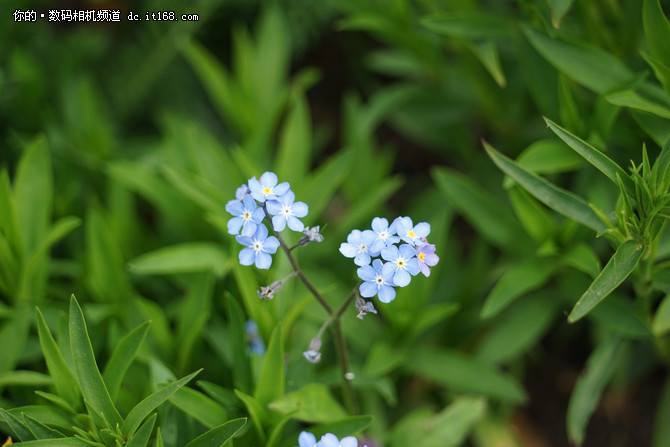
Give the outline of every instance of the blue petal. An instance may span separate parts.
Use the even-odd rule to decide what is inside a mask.
[[[308,206],[303,202],[297,202],[293,204],[292,211],[295,216],[300,218],[305,217],[308,213]]]
[[[380,274],[382,272],[383,264],[381,260],[377,259],[376,259],[372,262],[372,266],[376,274]]]
[[[381,286],[378,293],[379,295],[379,300],[384,303],[388,303],[394,300],[396,295],[396,292],[394,288],[390,286]]]
[[[417,258],[413,258],[408,261],[406,265],[406,269],[412,276],[416,276],[420,271],[419,263]]]
[[[260,224],[264,217],[265,217],[265,213],[263,209],[261,208],[256,208],[253,212],[251,218],[251,220],[258,224]]]
[[[387,261],[393,261],[397,259],[399,254],[398,249],[395,245],[392,245],[382,249],[381,254],[382,258]]]
[[[311,433],[303,431],[304,432],[301,432],[298,439],[299,445],[299,447],[314,447],[317,441],[316,440],[316,436]]]
[[[250,221],[244,222],[244,225],[243,225],[241,234],[245,236],[252,236],[255,232],[257,228],[257,223]]]
[[[429,224],[425,222],[420,222],[422,223],[417,224],[415,228],[414,227],[414,232],[418,238],[424,237],[428,236],[431,230],[430,224]]]
[[[264,186],[265,187],[273,187],[277,184],[278,180],[278,177],[273,172],[267,171],[261,175],[260,180],[260,184]]]
[[[381,272],[382,277],[385,281],[389,283],[393,283],[393,279],[395,272],[395,266],[393,263],[389,262],[383,265]]]
[[[411,281],[411,277],[409,273],[405,270],[397,270],[393,278],[393,283],[399,287],[403,287],[407,286],[410,282]]]
[[[277,185],[273,188],[273,193],[278,196],[284,195],[285,194],[289,191],[290,187],[289,183],[288,182],[284,182]]]
[[[375,217],[372,222],[371,226],[373,230],[377,233],[379,233],[385,230],[388,230],[388,222],[386,218],[383,218]]]
[[[286,218],[282,215],[277,215],[272,218],[272,222],[274,230],[278,232],[284,230],[286,225]]]
[[[399,250],[400,256],[401,256],[406,260],[408,260],[414,257],[416,253],[416,251],[412,246],[407,244],[404,244],[400,246]]]
[[[362,283],[359,288],[360,293],[362,297],[366,297],[367,298],[372,297],[377,294],[378,288],[376,284],[372,282],[367,281]]]
[[[290,229],[297,232],[301,232],[304,228],[304,224],[298,219],[294,216],[289,216],[287,220],[288,220],[288,225]]]
[[[289,190],[286,193],[282,194],[278,197],[278,201],[285,205],[289,206],[294,203],[295,199],[295,194],[293,191]]]
[[[256,258],[255,263],[257,268],[262,269],[269,269],[272,263],[272,258],[269,254],[262,251],[256,254]]]
[[[353,262],[357,265],[362,266],[370,264],[371,260],[371,258],[367,253],[363,252],[364,253],[358,253],[355,257]]]
[[[280,246],[280,244],[277,238],[273,236],[269,236],[263,243],[263,249],[265,252],[274,254],[279,246]]]
[[[265,225],[260,224],[262,225],[258,225],[258,227],[254,236],[254,238],[262,241],[266,239],[268,235],[268,231]]]
[[[364,230],[361,234],[361,242],[368,246],[372,245],[372,244],[377,237],[377,234],[371,230]]]
[[[234,217],[236,218],[232,218],[228,221],[227,226],[229,234],[237,235],[239,233],[244,221],[241,217]]]
[[[241,201],[237,200],[231,200],[226,204],[225,208],[227,212],[234,216],[238,216],[244,213],[244,208]]]
[[[358,277],[365,281],[373,281],[376,277],[376,273],[372,266],[367,265],[357,269],[357,273]]]
[[[270,200],[266,202],[266,206],[267,210],[270,215],[277,215],[281,213],[282,206],[280,202],[276,200]]]
[[[248,266],[253,264],[255,260],[255,251],[251,248],[246,248],[242,249],[239,254],[239,260],[241,265]]]
[[[248,196],[245,196],[243,200],[244,208],[247,210],[251,211],[256,209],[257,205],[253,198],[247,195]]]
[[[346,257],[351,258],[355,257],[358,251],[357,249],[358,248],[353,245],[349,243],[342,243],[340,246],[339,251]]]
[[[252,238],[248,236],[236,236],[236,241],[242,245],[249,247],[249,246],[253,245],[254,242]]]

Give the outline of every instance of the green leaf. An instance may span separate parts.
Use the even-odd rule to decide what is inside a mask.
[[[279,177],[285,179],[290,179],[291,183],[300,182],[306,175],[309,170],[312,141],[310,116],[308,103],[302,95],[295,101],[287,118],[281,134],[277,156],[276,167],[276,172]]]
[[[578,379],[568,405],[567,420],[567,429],[570,440],[578,445],[583,443],[587,424],[598,402],[603,391],[615,369],[616,363],[620,357],[622,352],[620,340],[611,338],[598,346],[589,357],[583,374]]]
[[[187,444],[186,447],[221,447],[237,433],[243,428],[246,423],[246,418],[239,418],[227,422],[217,427],[206,432]]]
[[[653,319],[652,328],[653,332],[656,337],[660,337],[670,329],[670,295],[666,295],[661,302],[657,309]]]
[[[599,274],[601,270],[600,261],[590,246],[583,243],[578,243],[568,248],[566,252],[562,254],[562,260],[568,265],[573,267],[594,278]]]
[[[670,40],[670,24],[663,11],[659,0],[644,0],[643,4],[642,17],[643,27],[646,41],[651,58],[659,64],[652,64],[657,76],[667,91],[670,93],[670,71],[668,71],[668,64],[670,64],[670,47],[668,43]],[[661,63],[665,68],[665,70],[659,70]]]
[[[313,222],[318,218],[329,205],[331,199],[337,189],[345,180],[352,166],[353,159],[351,151],[344,151],[340,153],[332,156],[315,170],[296,189],[296,196],[301,197],[303,201],[310,205],[308,221]]]
[[[476,357],[485,362],[494,364],[510,361],[521,354],[542,339],[542,335],[548,330],[555,314],[555,307],[552,303],[537,296],[532,296],[518,303],[502,315],[500,319],[495,321],[492,328],[488,331],[477,349]]]
[[[20,446],[35,447],[53,447],[56,445],[60,447],[84,447],[99,446],[104,447],[104,445],[99,443],[94,443],[92,444],[84,441],[80,438],[76,437],[69,437],[67,438],[58,438],[57,444],[54,444],[54,439],[33,440],[33,441],[22,442]]]
[[[350,416],[342,419],[313,426],[310,428],[310,432],[314,434],[318,439],[327,433],[331,433],[336,434],[339,438],[354,435],[366,429],[371,423],[374,417],[370,415],[358,415],[356,416]]]
[[[45,237],[51,217],[53,199],[52,172],[51,162],[46,139],[43,135],[34,139],[26,148],[18,165],[14,182],[15,200],[20,206],[18,210],[18,222],[23,243],[24,253],[31,254]]]
[[[267,419],[267,414],[265,410],[253,396],[248,395],[241,391],[236,389],[235,394],[244,404],[251,417],[252,422],[263,444],[265,444],[266,436],[263,425],[269,422]]]
[[[1,408],[0,409],[0,417],[2,417],[13,432],[20,441],[27,441],[34,440],[35,437],[26,426],[25,423],[20,420],[12,414]]]
[[[254,398],[264,407],[284,394],[285,384],[284,349],[284,345],[282,337],[281,326],[278,324],[273,331],[263,360],[263,364],[258,382],[254,392]]]
[[[564,17],[572,6],[573,0],[548,0],[549,8],[550,6],[551,14],[552,24],[555,29],[559,29],[562,21]]]
[[[135,432],[144,418],[156,408],[172,396],[178,390],[203,370],[199,370],[177,381],[168,384],[144,399],[135,406],[128,414],[121,428],[123,434],[127,436],[132,436]]]
[[[645,96],[639,92],[631,90],[624,90],[611,93],[605,96],[605,99],[612,104],[618,106],[626,107],[639,110],[653,114],[661,118],[670,119],[670,103],[666,102],[660,102],[652,98]]]
[[[516,161],[521,166],[529,171],[538,174],[550,174],[566,172],[575,170],[583,165],[583,159],[573,151],[565,147],[565,145],[553,139],[543,139],[534,142],[521,152]]]
[[[31,432],[37,440],[43,439],[64,438],[65,436],[61,432],[52,429],[47,426],[46,425],[27,415],[23,415],[24,422],[26,426]]]
[[[670,379],[666,379],[665,383],[658,399],[654,421],[654,427],[652,447],[664,447],[670,444],[670,426],[667,422],[670,418]]]
[[[632,72],[622,63],[612,55],[597,48],[579,43],[574,43],[553,39],[542,33],[527,26],[523,26],[522,29],[528,40],[541,55],[561,72],[576,82],[597,93],[603,93],[609,91],[618,84],[632,77]]]
[[[142,324],[131,331],[118,342],[111,357],[104,368],[103,377],[111,398],[115,400],[126,372],[132,363],[139,349],[145,338],[151,323],[149,321]]]
[[[478,59],[484,66],[495,81],[500,87],[506,87],[506,79],[501,64],[498,48],[493,41],[486,41],[484,42],[478,42],[469,44],[468,46]]]
[[[485,415],[487,406],[485,399],[466,396],[458,398],[441,412],[434,415],[426,414],[422,411],[415,411],[404,418],[395,426],[390,436],[392,447],[398,447],[410,445],[414,447],[455,447],[463,445],[474,426]]]
[[[226,195],[213,184],[198,175],[192,174],[186,171],[169,166],[163,166],[162,168],[167,178],[173,186],[179,190],[185,196],[206,210],[214,213],[225,214],[225,204],[227,200]]]
[[[644,246],[633,240],[629,240],[620,245],[607,264],[574,306],[568,318],[569,323],[577,321],[588,313],[630,275],[644,252]]]
[[[222,422],[227,420],[228,416],[226,410],[219,404],[199,391],[186,387],[179,389],[170,399],[170,402],[200,422],[209,429],[219,426]]]
[[[487,297],[481,312],[481,318],[487,318],[492,317],[504,309],[512,302],[526,293],[540,287],[547,281],[554,270],[554,264],[548,260],[540,259],[529,259],[513,266],[505,272]]]
[[[312,423],[326,422],[334,419],[343,418],[347,415],[345,411],[338,402],[334,399],[326,386],[318,383],[308,383],[298,390],[281,396],[269,404],[270,408],[282,414],[286,414],[294,412],[293,417],[301,421]]]
[[[614,293],[594,309],[589,315],[592,320],[612,333],[626,338],[637,339],[651,338],[653,334],[651,329],[645,318],[633,302],[627,298]]]
[[[114,427],[123,421],[111,398],[102,378],[96,362],[87,329],[83,313],[73,294],[70,301],[69,332],[73,360],[78,380],[84,399],[97,411],[101,413],[110,427]]]
[[[147,421],[143,423],[134,435],[130,438],[126,444],[126,447],[146,447],[150,439],[157,416],[155,412]]]
[[[603,153],[547,118],[544,119],[550,129],[570,147],[581,156],[607,176],[614,184],[618,184],[617,175],[622,179],[627,190],[630,194],[634,194],[634,187],[630,176],[618,165]]]
[[[519,403],[525,401],[527,397],[521,385],[510,376],[499,371],[494,367],[464,354],[460,352],[444,349],[440,350],[423,347],[410,351],[404,365],[405,369],[424,377],[431,379],[444,386],[455,391],[479,393],[500,400]]]
[[[458,11],[452,11],[447,14],[443,14],[428,16],[419,21],[426,28],[434,32],[450,37],[465,39],[473,39],[477,40],[484,39],[494,39],[507,36],[507,22],[499,16],[489,13],[473,10],[462,10]]]
[[[0,374],[13,370],[17,363],[26,345],[28,338],[30,326],[29,307],[16,307],[11,319],[0,325],[0,346],[2,346],[2,361],[0,361]]]
[[[484,142],[484,146],[487,152],[497,166],[525,188],[529,193],[548,206],[567,217],[577,221],[598,232],[608,229],[584,200],[570,192],[560,188],[544,179],[528,171]]]
[[[53,384],[53,382],[50,375],[41,373],[36,371],[24,370],[14,370],[0,374],[0,388],[10,386],[14,387],[21,386],[26,386],[35,388],[48,386]]]
[[[436,168],[430,172],[440,191],[454,208],[463,214],[470,224],[474,227],[488,240],[501,247],[513,249],[525,244],[520,241],[528,241],[527,237],[523,231],[519,229],[519,225],[513,214],[508,209],[501,205],[500,201],[471,180],[465,176],[449,170]]]
[[[228,262],[228,254],[223,251],[219,245],[207,242],[188,242],[180,244],[161,248],[141,255],[128,262],[128,268],[133,273],[142,275],[187,273],[205,271],[211,271],[220,276],[227,270]]]
[[[402,364],[407,354],[406,350],[402,349],[395,345],[392,345],[385,341],[377,340],[370,348],[365,363],[364,370],[366,374],[375,377],[383,376]]]
[[[555,225],[554,220],[545,207],[537,202],[530,194],[514,182],[507,190],[507,192],[518,219],[529,234],[538,245],[550,239],[554,235],[555,229]]]

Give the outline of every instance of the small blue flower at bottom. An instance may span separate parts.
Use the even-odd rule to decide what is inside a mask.
[[[311,433],[304,431],[300,433],[298,440],[299,446],[297,447],[315,447],[317,443],[315,435]]]
[[[347,242],[341,244],[339,250],[345,257],[354,258],[354,263],[359,266],[369,265],[371,261],[371,257],[369,253],[369,249],[376,237],[376,234],[371,230],[366,230],[362,231],[355,229],[347,236]]]
[[[359,290],[362,297],[368,298],[378,294],[380,300],[384,303],[388,303],[395,299],[396,293],[394,287],[393,278],[396,269],[394,263],[382,263],[380,259],[376,259],[372,262],[372,266],[368,265],[357,269],[357,274],[364,282],[360,285]]]
[[[358,441],[355,437],[351,436],[345,437],[341,441],[333,434],[327,432],[316,445],[316,447],[358,447]]]
[[[260,269],[269,269],[272,263],[272,257],[269,255],[275,253],[280,244],[277,238],[273,236],[268,237],[268,231],[264,224],[259,224],[253,236],[236,236],[236,240],[241,244],[247,246],[239,252],[239,260],[241,265],[248,266],[254,264]]]

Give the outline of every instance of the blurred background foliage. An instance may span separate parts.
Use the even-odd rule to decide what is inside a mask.
[[[568,325],[566,315],[612,254],[612,247],[588,228],[551,211],[499,171],[481,146],[484,139],[525,167],[605,210],[614,210],[619,191],[547,129],[544,116],[603,151],[628,171],[629,159],[641,163],[643,143],[653,161],[670,134],[670,30],[667,1],[567,0],[359,0],[197,1],[187,7],[179,2],[7,2],[0,32],[0,204],[0,409],[0,431],[24,441],[61,435],[113,445],[118,440],[68,386],[86,388],[72,353],[87,333],[109,394],[122,418],[162,385],[203,369],[193,381],[175,393],[139,428],[149,445],[183,445],[229,421],[229,444],[294,446],[301,429],[364,436],[372,446],[548,446],[568,444],[666,446],[670,440],[670,387],[667,383],[670,278],[667,273],[670,236],[662,231],[656,255],[659,265],[644,305],[633,299],[637,292],[628,281],[582,321]],[[372,217],[406,215],[432,224],[431,241],[442,259],[431,275],[399,290],[396,300],[360,322],[353,308],[343,318],[359,409],[343,408],[336,355],[326,335],[323,361],[314,367],[301,354],[327,316],[301,284],[288,282],[272,302],[258,300],[256,289],[290,273],[290,265],[279,253],[269,273],[239,266],[237,243],[227,234],[225,205],[239,185],[267,170],[275,171],[311,209],[305,224],[322,226],[325,241],[299,249],[298,261],[329,302],[341,303],[356,282],[354,268],[336,250],[353,228],[367,229]],[[120,23],[13,23],[11,10],[120,9]],[[131,22],[126,19],[129,10],[198,14],[195,22]],[[249,353],[245,321],[253,319],[268,351],[264,355]],[[114,354],[120,345],[133,352],[128,363],[114,376]],[[71,329],[78,314],[70,295],[77,295],[88,329]],[[48,359],[56,345],[63,362]],[[235,418],[250,418],[241,430]]]

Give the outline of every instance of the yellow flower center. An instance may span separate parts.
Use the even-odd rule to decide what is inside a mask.
[[[262,192],[264,195],[268,195],[272,193],[272,188],[268,187],[264,187],[262,190]]]
[[[242,216],[245,221],[249,221],[251,217],[251,212],[247,211],[246,210]]]
[[[419,260],[423,262],[425,258],[425,254],[423,252],[419,252],[417,256]]]
[[[396,262],[397,267],[400,268],[404,268],[405,264],[405,260],[403,258],[399,258]]]
[[[414,230],[410,230],[407,232],[407,236],[408,236],[413,239],[415,239],[416,238],[416,234],[412,231]]]

